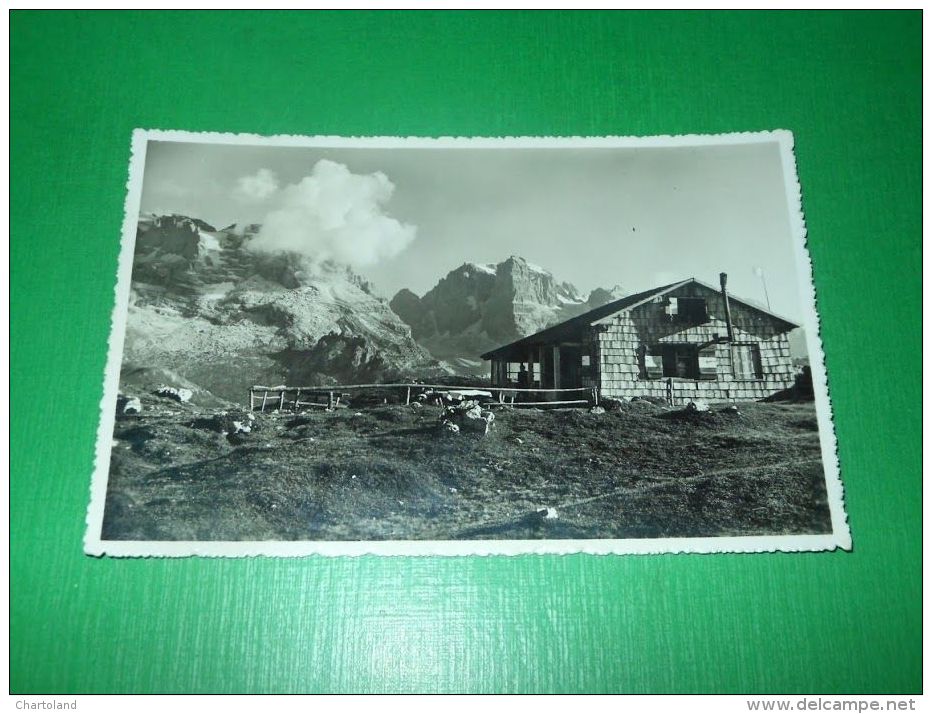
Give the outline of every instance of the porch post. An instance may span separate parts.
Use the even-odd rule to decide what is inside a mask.
[[[559,344],[555,344],[552,349],[553,355],[553,389],[560,389],[561,386],[560,381],[560,349]]]
[[[546,388],[546,383],[544,374],[545,362],[545,347],[542,343],[538,349],[539,358],[540,366],[540,380],[539,378],[540,388],[542,389]]]

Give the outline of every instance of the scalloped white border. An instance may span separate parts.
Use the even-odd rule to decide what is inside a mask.
[[[133,132],[121,242],[106,368],[84,545],[86,554],[98,556],[258,556],[459,555],[712,553],[817,551],[852,548],[851,537],[845,511],[816,303],[791,132],[784,130],[724,134],[639,137],[507,137],[496,138],[406,137],[269,136],[137,129]],[[686,147],[767,142],[779,142],[795,252],[814,388],[822,454],[833,532],[826,535],[790,535],[733,537],[647,539],[398,541],[102,541],[101,534],[127,315],[133,255],[148,140],[282,147],[448,149],[505,148],[623,148]]]

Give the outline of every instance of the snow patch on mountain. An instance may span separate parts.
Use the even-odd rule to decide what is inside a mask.
[[[549,271],[546,270],[542,267],[536,264],[525,261],[528,269],[534,272],[542,274],[550,275]]]
[[[209,251],[220,251],[221,247],[220,242],[214,234],[199,230],[198,232],[200,241],[200,248]]]
[[[473,269],[486,274],[494,275],[496,271],[495,265],[488,264],[470,263],[466,264]]]

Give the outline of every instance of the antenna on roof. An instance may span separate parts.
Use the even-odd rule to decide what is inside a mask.
[[[769,298],[769,293],[767,287],[763,267],[755,267],[754,270],[755,274],[759,277],[762,283],[766,302],[767,304],[768,310],[772,310],[771,305]]]

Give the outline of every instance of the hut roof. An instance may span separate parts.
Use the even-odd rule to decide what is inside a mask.
[[[694,283],[714,292],[719,292],[715,287],[694,278],[684,280],[640,292],[618,299],[535,333],[482,354],[482,359],[490,359],[502,353],[533,345],[555,341],[564,338],[570,338],[583,328],[604,322],[618,313],[630,310],[678,288]],[[755,304],[729,294],[729,300],[766,315],[782,325],[788,331],[800,326],[795,323]]]

